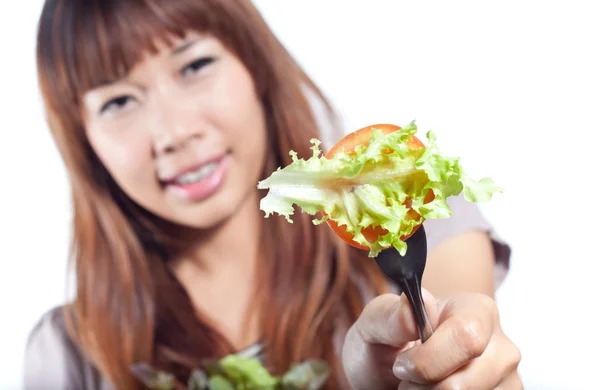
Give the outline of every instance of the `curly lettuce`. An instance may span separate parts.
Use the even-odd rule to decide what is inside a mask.
[[[320,224],[329,219],[341,226],[353,235],[354,241],[369,248],[369,256],[374,257],[383,249],[393,246],[404,256],[407,244],[400,238],[411,233],[413,228],[427,219],[449,218],[452,214],[446,198],[462,193],[469,202],[487,202],[494,193],[504,192],[490,177],[476,180],[465,174],[458,158],[445,156],[436,145],[436,137],[432,131],[426,132],[427,143],[424,147],[413,149],[406,144],[418,131],[414,120],[408,126],[387,134],[373,126],[370,141],[349,151],[341,151],[328,158],[321,154],[319,139],[311,139],[313,156],[305,160],[297,157],[296,151],[289,151],[293,162],[284,168],[280,167],[267,178],[258,183],[258,188],[268,190],[267,194],[260,202],[260,209],[265,212],[265,219],[276,212],[291,223],[295,205],[310,215],[321,214],[312,223]],[[369,242],[361,231],[368,227],[380,227],[388,231],[374,242]],[[406,218],[411,208],[420,215],[416,218]],[[427,203],[425,198],[430,189],[436,197]]]

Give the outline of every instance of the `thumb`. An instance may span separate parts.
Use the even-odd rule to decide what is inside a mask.
[[[405,344],[419,339],[419,335],[411,307],[407,299],[405,294],[400,295],[392,294],[384,294],[377,297],[368,303],[359,318],[355,324],[357,332],[364,342],[372,344],[381,344],[399,348],[403,347]],[[426,290],[422,288],[422,294],[427,314],[434,328],[438,326],[439,312],[437,306],[437,302],[433,295]]]

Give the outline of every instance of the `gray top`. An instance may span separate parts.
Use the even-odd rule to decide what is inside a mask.
[[[59,306],[44,314],[32,330],[27,343],[24,365],[24,390],[115,390],[112,386],[100,376],[92,364],[84,359],[76,346],[72,343],[67,334],[65,326],[65,322]],[[496,263],[496,286],[502,281],[508,269],[511,250],[509,246],[501,240],[475,204],[465,201],[463,196],[449,198],[448,203],[454,213],[451,218],[439,220],[426,220],[425,225],[427,231],[428,247],[430,251],[447,238],[464,232],[477,230],[487,232],[491,237],[495,251]]]

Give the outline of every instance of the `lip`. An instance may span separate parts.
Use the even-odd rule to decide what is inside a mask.
[[[183,170],[169,182],[164,183],[165,189],[170,193],[181,199],[194,202],[203,201],[218,192],[225,182],[229,168],[229,161],[226,154],[218,158],[209,160],[200,165],[196,165],[192,170],[197,169],[209,163],[216,162],[218,167],[208,176],[196,182],[187,184],[177,184],[173,181],[183,174],[190,171],[189,169]]]
[[[221,155],[208,159],[194,165],[192,165],[180,170],[176,173],[172,175],[165,177],[160,177],[159,175],[159,180],[163,185],[167,185],[172,184],[181,176],[190,172],[196,171],[204,166],[224,159],[227,154],[226,153]]]

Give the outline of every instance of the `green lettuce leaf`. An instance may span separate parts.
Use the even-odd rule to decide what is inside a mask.
[[[246,358],[231,354],[220,360],[218,365],[223,369],[226,376],[236,384],[235,388],[240,390],[251,389],[274,390],[278,383],[277,378],[273,377],[259,361],[253,358]]]
[[[448,197],[463,194],[466,200],[473,202],[486,202],[495,194],[504,191],[489,178],[475,180],[465,173],[457,158],[445,156],[437,147],[435,134],[429,130],[425,147],[413,150],[405,142],[418,132],[414,120],[409,125],[389,134],[384,134],[380,129],[374,128],[368,145],[359,145],[352,151],[340,151],[329,159],[322,155],[319,139],[311,139],[313,156],[308,159],[299,159],[295,151],[289,151],[293,162],[284,168],[280,167],[267,178],[258,183],[258,189],[267,189],[269,193],[260,201],[260,209],[265,212],[266,218],[275,213],[285,217],[288,222],[293,223],[294,204],[310,215],[321,215],[312,222],[318,224],[330,219],[353,235],[354,241],[369,248],[369,256],[374,257],[383,249],[393,246],[404,256],[407,244],[399,238],[411,233],[413,228],[427,219],[449,218],[452,213],[446,201]],[[371,244],[363,235],[361,230],[367,227],[381,227],[389,232]],[[409,210],[407,204],[421,215],[419,220],[409,220],[405,218]],[[434,200],[426,204],[425,197],[430,190],[435,194]],[[407,198],[412,202],[406,204]]]

